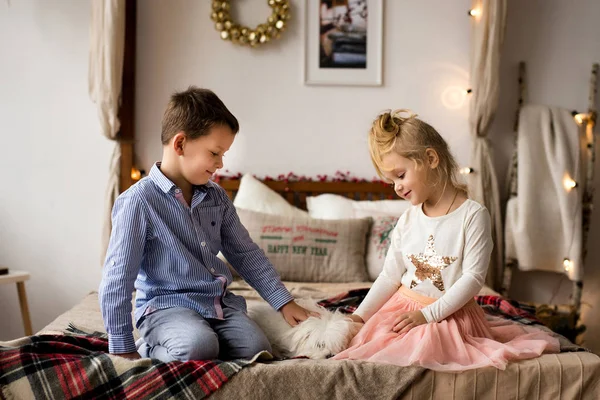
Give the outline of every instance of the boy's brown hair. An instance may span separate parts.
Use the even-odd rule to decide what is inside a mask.
[[[212,127],[218,125],[226,125],[236,134],[239,130],[239,124],[237,120],[215,93],[208,89],[202,89],[191,85],[186,91],[178,92],[173,94],[163,116],[161,138],[163,145],[168,144],[171,139],[179,132],[184,132],[189,139],[195,139],[202,136],[207,135]]]

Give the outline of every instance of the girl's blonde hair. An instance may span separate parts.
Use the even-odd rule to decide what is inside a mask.
[[[423,167],[427,160],[426,149],[433,149],[438,154],[439,164],[434,170],[438,176],[438,180],[435,184],[449,184],[467,194],[467,188],[465,184],[461,183],[458,178],[458,166],[446,142],[432,126],[421,120],[409,110],[400,109],[395,111],[388,110],[379,115],[374,121],[369,132],[369,148],[372,161],[379,176],[385,179],[383,172],[385,169],[382,162],[383,156],[392,152],[415,162],[418,168]]]

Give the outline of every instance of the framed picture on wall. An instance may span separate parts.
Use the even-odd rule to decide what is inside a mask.
[[[354,85],[377,86],[382,85],[383,0],[306,0],[306,26],[304,79],[306,85]]]

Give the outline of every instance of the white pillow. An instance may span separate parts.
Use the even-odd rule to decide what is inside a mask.
[[[304,217],[309,216],[307,212],[291,205],[279,194],[260,181],[255,178],[250,174],[245,174],[241,179],[239,188],[233,203],[236,207],[262,213],[286,216],[297,216]]]
[[[379,215],[383,214],[396,216],[398,217],[412,205],[409,201],[401,200],[393,200],[355,201],[339,195],[331,194],[323,194],[323,195],[307,197],[307,206],[309,214],[312,218],[323,219],[339,219],[358,218],[363,217],[371,212],[375,215]],[[360,216],[357,211],[361,211]]]

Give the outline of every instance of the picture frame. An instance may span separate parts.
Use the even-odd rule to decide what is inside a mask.
[[[361,86],[382,86],[383,38],[383,0],[305,0],[305,32],[304,79],[305,85],[338,85]]]

